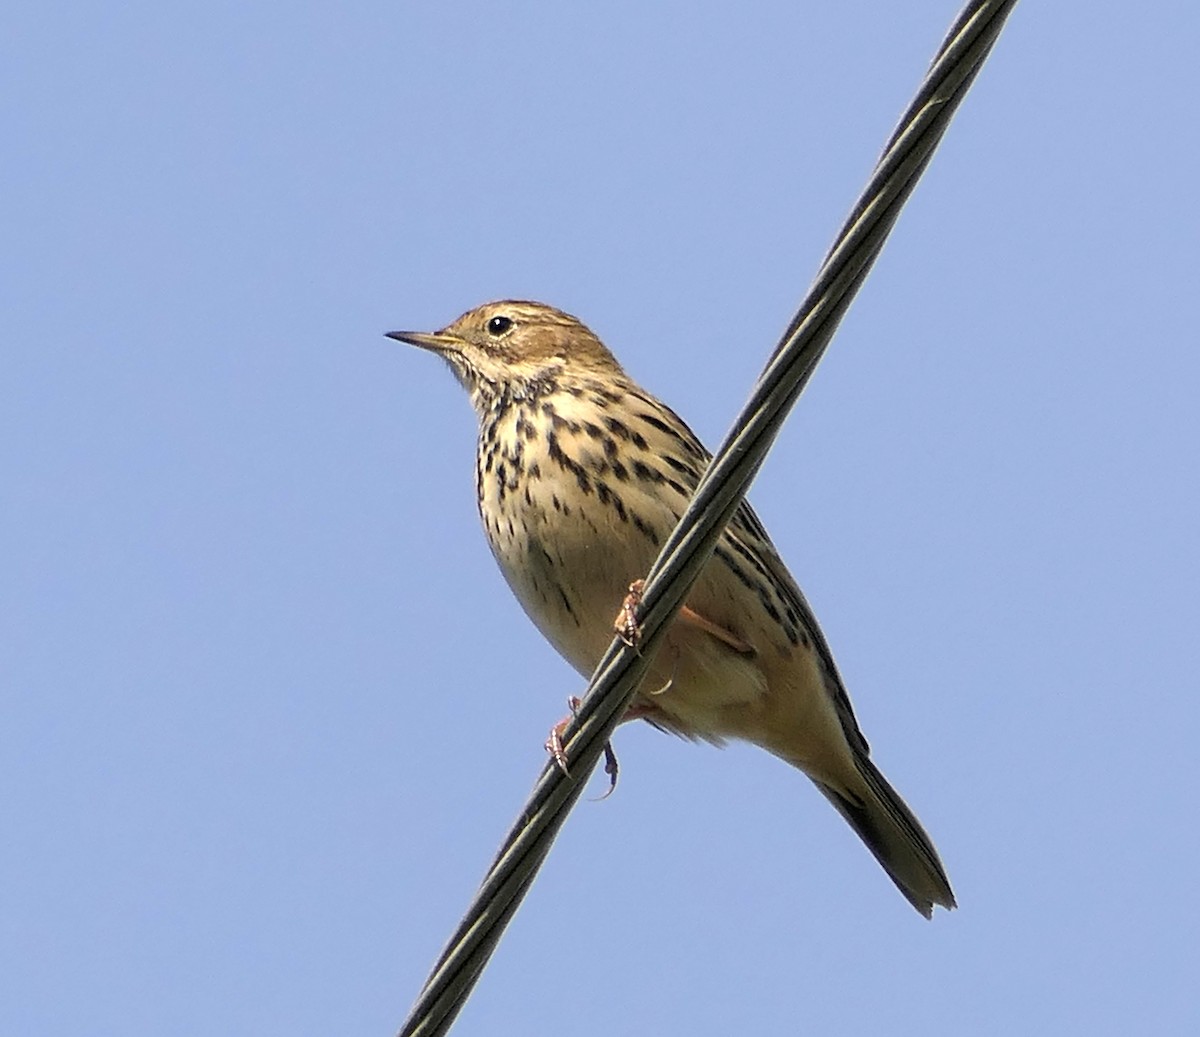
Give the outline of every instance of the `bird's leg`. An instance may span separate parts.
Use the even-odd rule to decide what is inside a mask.
[[[729,630],[717,624],[691,609],[686,604],[681,607],[678,617],[679,621],[703,631],[720,641],[738,654],[749,656],[756,654],[756,649],[752,645]]]

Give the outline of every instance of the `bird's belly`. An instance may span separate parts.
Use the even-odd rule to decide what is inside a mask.
[[[645,576],[676,517],[664,506],[629,494],[623,515],[615,508],[571,506],[555,493],[545,500],[534,491],[529,498],[509,496],[514,506],[485,526],[491,548],[511,589],[539,630],[577,671],[588,678],[615,635],[614,623],[632,582]],[[652,722],[686,736],[719,742],[727,738],[753,738],[768,684],[755,650],[739,652],[705,631],[676,620],[663,643],[635,703],[640,713]],[[744,637],[737,627],[738,594],[719,563],[710,560],[688,599],[716,623]],[[636,513],[642,528],[632,522]]]
[[[534,505],[517,509],[510,523],[502,520],[487,529],[490,546],[513,593],[541,632],[576,670],[589,677],[615,634],[614,623],[631,583],[645,575],[658,549],[639,535],[634,541],[606,523],[602,512],[595,516],[561,501],[552,520],[535,501]]]

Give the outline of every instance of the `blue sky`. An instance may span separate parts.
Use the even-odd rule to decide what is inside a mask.
[[[474,422],[464,394],[435,359],[382,338],[391,327],[435,328],[489,297],[537,297],[578,314],[711,444],[726,430],[957,9],[953,3],[499,5],[18,4],[0,41],[1,309],[5,334],[0,446],[0,1032],[16,1034],[390,1034],[398,1024],[542,765],[545,732],[583,682],[539,638],[503,585],[478,528],[471,481]],[[757,750],[694,747],[638,725],[618,732],[622,785],[604,804],[580,803],[456,1028],[456,1034],[1031,1034],[1195,1032],[1197,726],[1198,414],[1195,6],[1020,5],[750,495],[822,620],[879,763],[935,836],[962,906],[923,923],[807,781]]]

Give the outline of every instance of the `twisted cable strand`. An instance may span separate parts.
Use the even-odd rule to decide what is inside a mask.
[[[452,1025],[540,867],[646,671],[663,636],[766,455],[786,415],[811,376],[853,298],[879,254],[902,207],[931,158],[950,121],[995,42],[1017,0],[971,0],[957,16],[913,100],[890,137],[868,183],[832,245],[800,307],[771,356],[748,401],[705,472],[688,507],[647,576],[639,612],[642,639],[636,652],[616,637],[599,663],[578,711],[562,737],[572,776],[548,762],[489,870],[479,890],[437,962],[400,1031],[398,1037],[439,1037]]]

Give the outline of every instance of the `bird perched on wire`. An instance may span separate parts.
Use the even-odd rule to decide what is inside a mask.
[[[578,672],[589,677],[613,638],[613,622],[632,583],[648,571],[660,547],[682,514],[711,456],[680,417],[630,378],[602,342],[578,319],[542,303],[501,300],[471,310],[438,332],[390,331],[389,337],[433,351],[445,360],[469,394],[479,420],[476,477],[478,508],[491,549],[511,589],[542,633]],[[954,896],[934,846],[913,813],[874,765],[824,636],[807,602],[748,503],[741,503],[670,629],[627,714],[679,735],[719,744],[731,738],[752,742],[804,772],[856,831],[909,902],[928,918],[934,906],[955,907]]]

